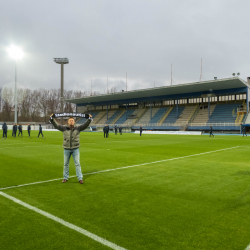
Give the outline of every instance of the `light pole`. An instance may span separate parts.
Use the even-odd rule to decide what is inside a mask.
[[[7,48],[7,50],[11,58],[12,57],[15,61],[15,95],[14,99],[15,105],[15,111],[14,122],[16,125],[17,121],[17,60],[22,59],[22,58],[24,54],[21,48],[17,47],[18,46],[11,45],[11,46]]]
[[[54,62],[58,63],[56,64],[61,64],[61,113],[63,113],[63,100],[64,84],[64,64],[68,64],[69,62],[68,58],[54,58]],[[61,118],[61,123],[63,126],[63,118]]]

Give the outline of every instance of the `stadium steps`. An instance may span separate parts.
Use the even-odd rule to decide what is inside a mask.
[[[245,114],[240,112],[239,114],[237,111],[237,116],[235,120],[236,125],[237,124],[241,124],[243,119],[245,115]],[[246,108],[246,104],[244,102],[243,107],[244,108]]]
[[[188,121],[188,123],[191,123],[194,119],[196,116],[199,109],[199,105],[198,103],[195,107],[195,109],[191,115]]]
[[[200,108],[197,113],[192,122],[193,123],[207,123],[208,121],[208,108],[204,108],[204,105],[201,105]],[[210,107],[210,117],[213,112],[216,106],[216,104],[211,104]]]
[[[128,122],[131,126],[132,125],[137,121],[138,115],[139,117],[141,112],[142,114],[142,109],[137,109],[131,114],[133,115],[130,115],[135,117],[133,118],[126,119],[128,120],[124,122],[123,125],[128,125]]]
[[[178,118],[176,116],[177,110],[177,106],[175,106],[171,111],[164,121],[162,122],[165,123],[176,123],[176,122]],[[179,106],[178,108],[179,116],[182,113],[185,108],[185,106]]]
[[[170,107],[170,108],[166,110],[166,111],[159,120],[159,124],[162,124],[163,122],[167,117],[171,111],[172,111],[173,107]]]
[[[107,113],[106,111],[106,115],[101,118],[98,122],[98,124],[107,124],[109,119],[109,118],[107,120]],[[115,114],[116,110],[109,110],[108,113],[108,117],[112,118],[111,117]]]
[[[109,119],[104,123],[106,124],[113,124],[113,119],[114,121],[116,117],[120,115],[119,114],[123,111],[119,109],[118,110],[114,110],[114,114],[113,112],[109,111],[109,116],[111,113],[111,115]],[[113,116],[112,114],[113,113]]]
[[[139,118],[136,124],[148,124],[150,122],[151,118],[151,110],[149,107],[144,114],[145,115],[142,115],[140,119]],[[154,117],[154,116],[158,110],[160,108],[152,108],[152,117]]]
[[[134,109],[130,109],[132,110],[128,109],[126,114],[126,112],[124,112],[124,113],[116,122],[116,124],[122,124],[126,121],[128,116],[131,115],[132,115],[132,113],[136,110]]]
[[[208,123],[235,123],[236,114],[235,111],[235,109],[237,113],[237,109],[239,105],[239,103],[233,103],[229,104],[217,104],[212,113],[208,121]]]
[[[159,123],[159,122],[162,117],[167,111],[169,108],[165,107],[163,108],[159,108],[158,110],[152,118],[149,123],[151,124],[155,123]]]
[[[92,123],[92,125],[94,125],[98,124],[99,120],[100,120],[106,115],[106,111],[102,111],[98,113]]]
[[[186,106],[183,111],[180,115],[176,122],[177,123],[185,123],[187,124],[191,118],[197,107],[198,106]]]
[[[120,114],[113,120],[111,124],[116,124],[117,120],[126,112],[126,110],[122,110]]]

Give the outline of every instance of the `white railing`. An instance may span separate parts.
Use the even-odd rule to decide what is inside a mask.
[[[121,124],[114,124],[110,125],[113,126],[120,127],[118,126],[126,127],[130,127],[134,126],[139,127],[139,126],[146,127],[167,127],[172,126],[177,127],[194,126],[239,126],[242,124],[238,123],[190,123],[188,124],[187,122],[171,123],[161,123],[163,124],[157,123],[141,123],[137,125],[132,124],[134,123],[127,122],[129,123]],[[99,127],[103,127],[107,124],[97,124],[94,126]]]

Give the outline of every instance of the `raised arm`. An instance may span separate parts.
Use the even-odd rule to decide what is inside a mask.
[[[92,120],[92,115],[89,114],[89,117],[86,122],[78,127],[79,131],[82,131],[87,128],[92,121],[93,119]]]
[[[53,117],[53,113],[50,117],[50,121],[53,125],[54,127],[60,131],[65,131],[66,129],[66,127],[57,123],[57,122]]]

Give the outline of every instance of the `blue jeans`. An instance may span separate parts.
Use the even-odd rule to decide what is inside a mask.
[[[79,148],[74,148],[76,149],[64,149],[64,166],[63,173],[64,179],[68,180],[69,176],[69,163],[71,155],[73,156],[74,161],[76,170],[76,174],[79,181],[82,180],[83,176],[81,171],[80,160],[80,155]]]

